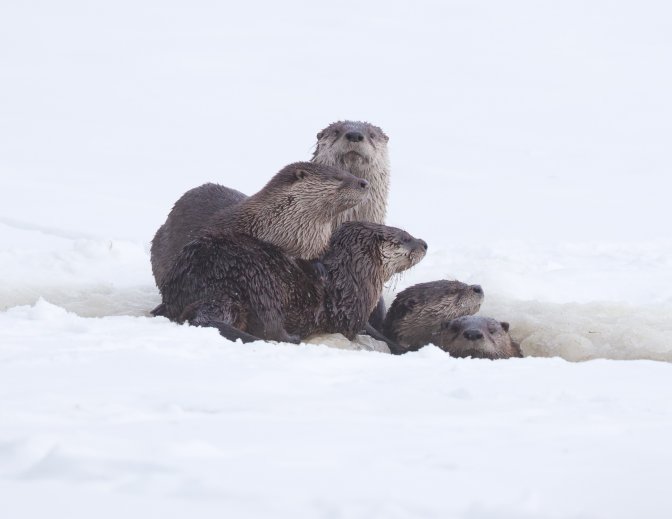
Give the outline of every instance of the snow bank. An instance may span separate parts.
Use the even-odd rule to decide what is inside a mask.
[[[0,350],[0,483],[3,507],[15,517],[54,515],[73,517],[117,517],[121,509],[135,517],[150,509],[153,516],[180,517],[188,510],[206,517],[347,517],[351,518],[628,517],[660,517],[666,506],[667,473],[671,460],[659,446],[666,443],[671,422],[672,364],[642,361],[569,363],[556,359],[515,359],[500,361],[453,359],[433,347],[399,357],[372,352],[345,351],[313,345],[234,344],[221,338],[215,330],[175,325],[164,319],[122,316],[83,318],[44,301],[0,313],[3,341]]]
[[[24,229],[15,224],[0,223],[0,231],[4,238],[0,251],[0,311],[18,305],[31,304],[42,298],[84,316],[125,315],[144,315],[161,301],[153,280],[147,246],[125,241],[66,237],[51,230]]]
[[[496,316],[499,320],[511,321],[511,335],[520,343],[524,355],[549,357],[558,356],[571,361],[577,361],[601,358],[616,359],[646,359],[672,361],[672,305],[654,306],[637,306],[613,303],[557,304],[534,301],[525,302],[502,298],[491,298],[484,303],[480,314]]]

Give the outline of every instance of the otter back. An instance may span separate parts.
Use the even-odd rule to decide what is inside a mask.
[[[368,194],[368,182],[336,168],[305,162],[288,165],[279,172],[257,193],[249,197],[235,191],[213,184],[207,184],[185,194],[175,205],[166,222],[159,231],[152,244],[152,263],[157,285],[161,285],[165,275],[180,249],[191,239],[208,230],[213,232],[226,231],[246,234],[274,244],[293,256],[307,259],[318,258],[327,247],[336,215],[360,203]]]

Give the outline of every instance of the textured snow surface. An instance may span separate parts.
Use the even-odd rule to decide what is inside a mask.
[[[209,517],[452,517],[662,517],[669,504],[668,475],[672,454],[666,447],[672,422],[672,364],[647,361],[568,363],[559,359],[518,359],[499,361],[452,359],[433,346],[401,357],[372,352],[352,352],[312,345],[232,344],[222,340],[215,331],[177,326],[164,320],[141,317],[82,318],[44,301],[32,307],[16,307],[0,315],[5,342],[0,354],[0,487],[4,509],[13,511],[12,517],[53,515],[73,517],[143,515],[179,517],[188,511]]]
[[[672,188],[672,57],[671,4],[663,1],[536,2],[532,1],[308,2],[115,1],[0,2],[0,511],[11,519],[52,517],[417,518],[671,518],[669,486],[672,374],[672,258],[670,192]],[[495,362],[452,358],[433,347],[400,357],[369,351],[371,344],[350,345],[338,336],[321,340],[331,345],[233,344],[211,330],[180,326],[147,314],[160,301],[149,268],[148,243],[174,202],[186,189],[213,180],[252,194],[286,163],[309,159],[317,131],[337,119],[363,119],[379,125],[389,134],[392,176],[388,221],[429,242],[429,254],[416,268],[392,282],[384,294],[389,304],[397,291],[421,281],[452,277],[485,287],[483,313],[508,321],[527,358]]]

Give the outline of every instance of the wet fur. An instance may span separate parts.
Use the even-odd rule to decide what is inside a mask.
[[[308,336],[320,333],[341,333],[352,340],[366,325],[367,318],[377,303],[384,284],[391,276],[413,266],[425,256],[426,244],[399,229],[371,223],[351,222],[343,225],[333,234],[329,248],[321,260],[326,275],[320,276],[310,262],[289,256],[276,246],[244,235],[227,232],[207,233],[186,245],[180,253],[161,287],[165,315],[175,321],[218,328],[224,337],[246,341],[258,339],[295,342]]]

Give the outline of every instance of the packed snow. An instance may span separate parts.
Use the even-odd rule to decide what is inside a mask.
[[[668,518],[672,512],[668,494],[672,382],[672,241],[669,234],[672,124],[671,7],[664,1],[618,2],[447,1],[318,3],[303,1],[245,3],[124,1],[99,5],[81,1],[0,4],[0,438],[0,506],[10,517],[185,517],[419,518]],[[429,254],[417,267],[388,284],[385,299],[413,283],[446,278],[481,284],[486,292],[481,314],[507,320],[526,357],[501,361],[452,358],[433,346],[399,357],[377,352],[370,342],[328,337],[304,345],[228,343],[215,330],[181,326],[148,314],[160,300],[149,265],[149,242],[173,203],[188,188],[213,180],[252,194],[286,163],[309,159],[317,131],[337,119],[364,119],[379,125],[390,135],[392,179],[388,221],[429,242]]]

